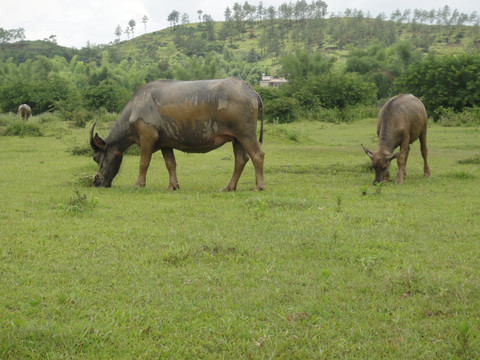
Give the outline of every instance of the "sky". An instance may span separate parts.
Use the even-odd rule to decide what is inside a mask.
[[[7,1],[3,0],[0,12],[0,27],[6,30],[24,28],[27,40],[43,40],[54,34],[59,45],[80,49],[89,43],[93,45],[108,44],[116,39],[115,30],[119,24],[123,31],[128,27],[128,23],[132,18],[136,23],[134,37],[145,33],[145,29],[142,19],[146,14],[149,20],[146,24],[146,32],[151,32],[163,29],[169,26],[167,17],[174,9],[181,14],[187,13],[191,22],[198,22],[198,10],[202,10],[204,14],[208,14],[216,21],[223,21],[225,9],[228,5],[231,9],[236,1],[242,5],[246,0],[180,0],[170,2],[163,0],[19,0]],[[388,18],[397,8],[401,11],[419,9],[428,10],[442,8],[447,5],[453,10],[469,14],[480,11],[480,7],[475,6],[476,1],[468,0],[457,0],[453,2],[440,2],[436,0],[423,0],[420,7],[418,0],[404,0],[400,2],[391,0],[338,0],[332,1],[324,0],[327,4],[328,17],[332,14],[337,14],[349,9],[361,10],[365,13],[369,12],[373,17],[384,12]],[[247,0],[252,5],[258,5],[261,1],[266,9],[271,6],[277,7],[283,3],[296,2],[296,0]],[[121,39],[126,41],[127,35],[123,34]]]

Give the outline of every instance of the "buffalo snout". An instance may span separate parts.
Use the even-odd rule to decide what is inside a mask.
[[[95,174],[94,180],[93,182],[95,187],[107,187],[107,188],[111,187],[111,180],[110,182],[106,181],[103,177],[97,174],[96,176]]]

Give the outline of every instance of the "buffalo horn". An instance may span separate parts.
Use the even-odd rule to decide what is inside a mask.
[[[93,124],[90,130],[90,144],[92,148],[95,152],[99,150],[98,146],[95,144],[93,134],[96,123],[93,123]]]
[[[373,153],[369,150],[362,145],[364,144],[361,144],[362,147],[366,154],[371,158],[373,157]]]

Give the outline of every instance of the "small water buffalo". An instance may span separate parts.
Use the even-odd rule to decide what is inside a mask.
[[[408,145],[420,138],[421,151],[424,162],[424,175],[430,177],[431,175],[427,160],[427,156],[428,152],[426,144],[427,124],[427,114],[423,103],[417,98],[410,94],[402,94],[389,99],[385,104],[380,111],[377,124],[378,146],[378,150],[372,153],[362,145],[365,152],[371,159],[373,168],[375,171],[375,179],[373,184],[389,180],[390,176],[388,168],[392,159],[397,159],[398,169],[396,180],[397,184],[403,183],[406,172],[406,164],[409,153],[410,146]],[[400,151],[396,153],[392,152],[400,145]]]
[[[144,85],[133,95],[116,121],[109,135],[104,140],[97,135],[93,135],[95,123],[90,130],[90,144],[94,151],[94,159],[99,165],[94,181],[95,186],[110,187],[113,179],[119,170],[125,150],[134,143],[139,144],[141,152],[139,173],[136,186],[145,186],[147,172],[153,152],[161,150],[169,173],[169,190],[175,190],[179,188],[176,172],[176,163],[173,148],[186,152],[204,153],[217,148],[228,142],[232,142],[235,161],[233,174],[230,181],[222,190],[227,191],[235,191],[241,174],[249,158],[251,158],[255,169],[256,181],[256,190],[264,190],[263,162],[264,154],[260,146],[263,129],[263,106],[261,97],[244,81],[232,78],[218,80],[184,81],[160,80]],[[257,116],[261,113],[260,141],[256,140]]]
[[[18,110],[18,114],[22,117],[23,121],[27,121],[27,120],[31,115],[31,109],[28,104],[23,104],[19,106]]]

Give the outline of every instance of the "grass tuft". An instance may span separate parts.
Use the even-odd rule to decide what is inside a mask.
[[[79,190],[75,190],[74,195],[67,200],[66,202],[59,205],[59,208],[65,211],[66,213],[74,215],[78,215],[94,208],[98,205],[98,199],[94,198],[89,200],[88,199],[86,194],[81,194]]]
[[[467,164],[476,165],[480,164],[480,154],[479,154],[472,156],[468,158],[464,159],[458,161],[459,164]]]

